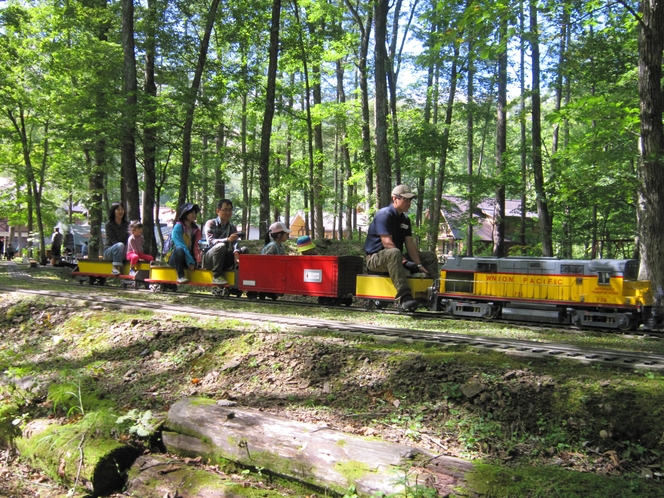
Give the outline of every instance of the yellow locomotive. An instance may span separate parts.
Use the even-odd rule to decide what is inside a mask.
[[[654,298],[649,281],[638,281],[638,262],[634,260],[565,260],[554,258],[530,258],[456,257],[449,259],[441,270],[440,279],[433,287],[431,307],[455,316],[466,317],[502,318],[523,321],[558,324],[573,324],[578,326],[632,330],[641,325],[654,328],[660,318],[653,312]]]

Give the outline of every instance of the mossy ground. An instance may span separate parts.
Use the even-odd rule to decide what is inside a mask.
[[[470,488],[489,496],[661,496],[664,441],[664,393],[661,373],[584,366],[571,361],[526,359],[460,347],[377,343],[371,339],[296,334],[285,328],[264,323],[88,309],[65,303],[7,295],[0,298],[0,404],[17,408],[0,413],[0,424],[20,419],[22,424],[36,417],[80,417],[78,405],[87,413],[105,411],[121,415],[133,410],[163,414],[180,397],[195,395],[218,399],[225,398],[304,421],[323,422],[340,430],[424,447],[432,451],[485,463],[469,479]],[[450,322],[437,326],[468,333],[537,336],[537,332],[476,323]],[[661,347],[653,341],[604,338],[595,334],[576,335],[574,340],[595,346],[619,343],[635,349],[655,350]],[[363,322],[428,328],[408,318],[362,313]],[[112,428],[118,440],[131,440],[128,423]],[[316,315],[337,319],[339,312],[320,308]],[[315,312],[279,308],[279,313],[299,315]],[[210,306],[193,298],[179,299],[200,306]],[[231,310],[236,304],[222,301],[221,305]],[[251,304],[241,303],[238,309],[249,309]]]

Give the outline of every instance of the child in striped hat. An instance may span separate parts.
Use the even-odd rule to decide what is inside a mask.
[[[315,245],[312,241],[311,236],[300,236],[297,240],[297,250],[303,255],[318,255],[318,253],[315,249]]]

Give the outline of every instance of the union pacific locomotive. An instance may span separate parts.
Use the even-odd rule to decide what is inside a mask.
[[[638,281],[638,262],[634,260],[564,260],[553,258],[531,258],[455,257],[447,260],[436,279],[413,275],[408,279],[413,297],[421,303],[421,307],[459,317],[510,320],[554,324],[571,324],[586,328],[633,330],[641,326],[651,329],[662,328],[662,312],[647,281]],[[324,305],[351,305],[354,299],[363,301],[366,308],[383,308],[394,305],[395,288],[387,275],[370,275],[363,272],[364,259],[356,256],[307,256],[239,255],[238,268],[224,273],[229,285],[219,286],[212,284],[212,273],[206,269],[187,270],[188,285],[209,287],[215,295],[223,297],[230,295],[275,299],[283,295],[314,296]],[[129,276],[129,265],[125,265],[119,277],[126,286],[143,284],[155,291],[176,290],[178,286],[175,270],[167,266],[152,266],[140,262],[138,275]],[[96,260],[80,260],[73,274],[82,282],[104,283],[107,278],[113,278],[111,262]]]

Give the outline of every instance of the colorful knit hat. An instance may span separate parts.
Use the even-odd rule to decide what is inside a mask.
[[[306,236],[300,236],[297,240],[297,249],[299,252],[303,252],[308,250],[313,249],[317,246],[313,243],[311,238],[312,237],[304,235]]]

